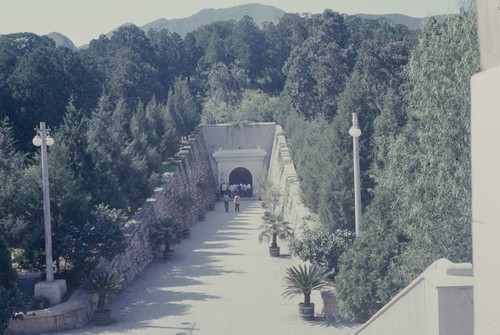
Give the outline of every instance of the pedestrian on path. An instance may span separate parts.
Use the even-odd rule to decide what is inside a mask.
[[[238,194],[237,192],[234,198],[235,211],[238,212],[240,211],[240,200],[241,200],[239,195]]]
[[[228,212],[229,206],[229,201],[230,199],[228,194],[226,192],[224,195],[223,201],[224,199],[224,203],[225,211]]]

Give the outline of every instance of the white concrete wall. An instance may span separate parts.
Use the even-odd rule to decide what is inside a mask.
[[[498,194],[500,190],[500,140],[499,136],[500,118],[500,67],[495,67],[473,76],[471,89],[472,103],[471,141],[472,153],[472,206],[473,228],[473,259],[475,279],[474,295],[475,335],[500,334],[500,268],[498,258],[500,254],[500,204]]]
[[[278,211],[283,215],[284,220],[292,223],[296,229],[295,233],[300,235],[300,230],[297,230],[303,223],[312,224],[306,219],[310,214],[309,210],[302,202],[300,185],[298,179],[294,165],[286,142],[286,138],[281,126],[277,125],[274,140],[268,175],[267,177],[274,185],[280,189],[282,196]]]
[[[454,264],[443,258],[435,262],[410,284],[397,295],[360,328],[355,334],[362,335],[473,335],[473,281],[471,264]],[[454,271],[458,268],[463,271]]]
[[[217,164],[212,155],[216,151],[221,148],[226,150],[245,149],[254,149],[259,146],[267,152],[267,156],[264,160],[264,169],[268,170],[276,126],[276,123],[256,123],[254,124],[236,126],[228,124],[210,125],[201,125],[199,126],[204,138],[211,166],[215,180],[219,180],[220,176],[217,169]],[[252,174],[254,185],[258,185],[258,178]],[[225,177],[227,179],[231,171],[227,171]],[[243,164],[241,167],[245,167]]]

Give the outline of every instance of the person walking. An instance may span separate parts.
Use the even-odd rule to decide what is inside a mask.
[[[240,211],[240,201],[241,199],[237,192],[236,195],[235,194],[234,199],[235,211],[238,212]]]
[[[225,211],[228,212],[229,206],[229,201],[230,199],[228,194],[226,193],[225,193],[223,198],[224,202]]]

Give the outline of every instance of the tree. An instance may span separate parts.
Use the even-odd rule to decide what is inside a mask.
[[[268,93],[275,94],[279,94],[282,90],[285,83],[286,77],[283,71],[283,67],[291,52],[295,47],[301,45],[308,36],[308,25],[310,20],[306,17],[298,14],[285,13],[276,25],[266,22],[263,26],[263,32],[265,40],[265,56],[266,66],[261,80],[263,85],[260,87]]]
[[[419,35],[417,47],[413,50],[407,69],[410,84],[405,99],[407,122],[402,130],[390,133],[373,167],[376,194],[364,214],[364,233],[341,259],[340,273],[337,278],[340,306],[344,314],[351,319],[365,320],[434,261],[444,256],[454,262],[469,262],[471,258],[471,231],[470,140],[469,136],[470,126],[469,77],[478,70],[478,52],[475,25],[475,10],[468,10],[439,24],[432,20],[427,22]],[[383,122],[381,129],[389,130],[401,120],[395,122]],[[386,156],[385,160],[380,159],[381,152]]]
[[[62,60],[58,51],[53,47],[43,47],[26,54],[17,62],[16,68],[9,77],[7,82],[11,91],[12,97],[17,105],[16,112],[9,115],[16,126],[16,129],[19,133],[19,138],[23,139],[24,146],[27,147],[29,142],[33,135],[33,127],[42,119],[49,124],[54,126],[60,124],[62,120],[66,104],[70,97],[71,92],[69,87],[65,84],[69,79],[61,65]]]
[[[278,238],[283,241],[285,241],[291,238],[293,234],[293,230],[289,222],[283,221],[283,217],[280,215],[274,214],[270,214],[263,217],[263,224],[259,228],[261,231],[258,237],[259,241],[260,242],[266,241],[271,243],[270,247],[274,248],[278,248],[277,241]]]
[[[95,207],[91,213],[89,220],[85,222],[79,227],[74,227],[67,238],[72,240],[71,249],[67,250],[66,260],[73,266],[73,271],[76,272],[75,276],[79,278],[93,270],[102,257],[108,260],[125,251],[127,244],[123,229],[126,222],[127,218],[122,210],[112,209],[104,205],[100,205]]]
[[[196,101],[192,94],[187,80],[179,78],[175,80],[172,93],[169,96],[169,104],[171,99],[172,104],[170,105],[173,110],[169,111],[173,115],[176,124],[176,128],[181,136],[187,136],[194,130],[199,123],[200,119],[200,110]]]
[[[264,40],[264,36],[250,16],[245,16],[235,24],[231,37],[231,51],[234,55],[234,63],[241,67],[245,73],[249,78],[251,82],[255,82],[261,75],[265,64],[264,61],[264,49],[265,45]]]
[[[15,309],[18,293],[16,283],[17,274],[12,266],[11,259],[11,253],[5,241],[0,236],[0,334],[4,334],[4,330],[7,326],[10,319]]]
[[[411,241],[401,258],[401,263],[406,265],[405,272],[398,274],[406,278],[407,282],[437,259],[444,257],[454,262],[470,262],[472,255],[471,223],[470,136],[470,76],[479,70],[479,60],[474,9],[451,18],[441,25],[431,21],[426,24],[419,38],[419,43],[410,61],[408,70],[412,90],[408,97],[408,124],[390,149],[389,157],[398,159],[398,166],[404,164],[406,168],[395,168],[396,162],[390,159],[379,182],[390,186],[390,191],[394,191],[394,183],[398,182],[399,195],[393,220],[405,229]],[[405,154],[397,154],[403,146]],[[429,93],[429,87],[436,87]]]
[[[229,68],[221,62],[212,66],[208,76],[209,94],[205,101],[202,113],[202,122],[207,123],[225,123],[232,122],[233,118],[233,113],[241,101],[243,90],[248,80],[242,69],[235,66]]]
[[[304,227],[300,238],[293,238],[290,244],[290,248],[293,254],[304,260],[320,266],[329,270],[331,279],[334,279],[339,271],[339,260],[342,255],[350,246],[354,241],[354,233],[348,230],[342,230],[330,231],[323,227],[319,226],[314,228]]]
[[[341,15],[326,10],[323,15],[314,17],[313,22],[314,29],[302,45],[293,50],[285,65],[283,70],[287,77],[285,89],[291,99],[292,105],[299,113],[309,119],[321,114],[329,120],[336,114],[339,93],[343,91],[345,82],[350,71],[347,66],[346,51],[348,35]]]

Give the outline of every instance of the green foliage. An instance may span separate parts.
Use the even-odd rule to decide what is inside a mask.
[[[290,223],[283,220],[282,215],[271,214],[263,216],[263,224],[259,227],[260,233],[258,237],[259,242],[267,241],[265,242],[271,242],[271,247],[277,247],[277,240],[278,238],[283,241],[290,239],[293,235],[293,230]]]
[[[53,215],[56,268],[83,273],[104,253],[109,257],[121,249],[123,219],[112,213],[115,208],[131,213],[151,194],[155,180],[163,168],[163,161],[177,150],[178,138],[192,133],[198,122],[244,124],[255,121],[276,121],[284,126],[306,206],[319,215],[325,234],[314,231],[301,242],[302,252],[311,260],[335,269],[339,254],[334,255],[336,231],[354,230],[352,140],[348,135],[352,113],[357,111],[362,132],[360,144],[362,199],[364,211],[362,235],[341,258],[338,278],[342,309],[350,318],[363,320],[437,258],[446,257],[453,261],[471,260],[469,78],[479,69],[475,17],[470,9],[441,23],[429,20],[418,36],[404,27],[328,11],[313,15],[285,14],[277,24],[267,23],[260,30],[250,18],[214,23],[182,36],[166,31],[145,33],[133,24],[119,29],[109,38],[104,35],[91,42],[88,49],[75,51],[56,47],[50,39],[32,34],[0,35],[0,119],[7,117],[0,125],[0,232],[11,246],[22,249],[19,265],[29,268],[44,268],[43,213],[39,159],[31,142],[34,127],[41,118],[55,130],[56,144],[49,150],[51,201]],[[265,194],[265,185],[260,189],[275,214],[280,200]],[[179,212],[189,208],[187,199],[177,204]],[[315,240],[321,248],[312,248]]]
[[[4,329],[8,327],[8,323],[17,307],[19,301],[17,291],[16,292],[7,289],[0,285],[0,334],[4,335]]]
[[[104,311],[105,307],[106,299],[108,295],[115,293],[121,289],[124,283],[123,277],[119,273],[115,272],[111,273],[101,271],[97,271],[91,275],[82,282],[81,289],[85,292],[89,294],[95,294],[98,296],[98,300],[96,308],[97,311]]]
[[[364,322],[393,297],[405,285],[402,280],[391,275],[392,271],[395,267],[399,257],[406,246],[408,240],[402,231],[396,227],[385,225],[385,222],[370,222],[367,229],[356,239],[352,247],[341,256],[339,273],[336,278],[336,286],[339,297],[339,305],[342,315],[347,318],[359,322]]]
[[[63,255],[69,269],[79,278],[93,270],[98,263],[101,257],[110,260],[115,256],[125,251],[127,244],[126,238],[123,231],[127,218],[121,210],[112,209],[103,205],[99,205],[92,211],[89,219],[78,226],[71,226],[66,236],[69,241]]]
[[[332,232],[320,226],[312,229],[304,227],[300,238],[293,238],[290,244],[290,250],[297,256],[304,260],[328,269],[332,280],[333,280],[339,271],[339,259],[349,247],[353,243],[355,234],[348,230],[337,230]]]
[[[34,296],[29,302],[29,310],[41,310],[50,307],[50,301],[46,297],[40,296]]]
[[[3,238],[0,237],[0,334],[3,334],[3,330],[7,325],[10,318],[16,307],[17,290],[16,281],[17,275],[12,266],[11,259],[11,254],[9,249]]]
[[[164,244],[165,248],[163,253],[164,259],[170,250],[171,244],[176,243],[180,243],[181,237],[187,229],[183,225],[177,222],[171,218],[165,218],[163,219],[156,220],[153,230],[152,234],[152,238],[155,243],[159,245]]]
[[[302,294],[304,295],[304,306],[310,306],[310,296],[312,291],[321,289],[329,286],[328,276],[329,270],[316,265],[298,265],[287,269],[284,280],[285,282],[285,289],[282,295],[285,296],[294,296]]]
[[[270,209],[272,214],[276,217],[278,216],[277,211],[282,198],[282,194],[279,188],[270,180],[264,177],[259,181],[259,185],[258,185],[261,196],[263,200],[267,205]],[[262,175],[266,175],[264,172]]]
[[[8,290],[16,290],[16,281],[17,275],[15,270],[13,269],[11,261],[11,253],[5,241],[0,236],[0,286]]]
[[[474,10],[450,18],[441,25],[431,20],[424,26],[407,68],[410,88],[405,97],[407,121],[403,129],[396,130],[402,119],[389,120],[390,115],[386,114],[386,119],[380,123],[381,129],[393,129],[385,140],[382,133],[378,133],[376,160],[372,173],[375,183],[373,202],[366,209],[364,217],[363,234],[341,260],[341,269],[337,279],[341,310],[350,319],[365,320],[434,261],[443,257],[455,262],[470,262],[472,249],[471,234],[470,135],[470,115],[469,88],[471,75],[478,71],[478,54]]]

